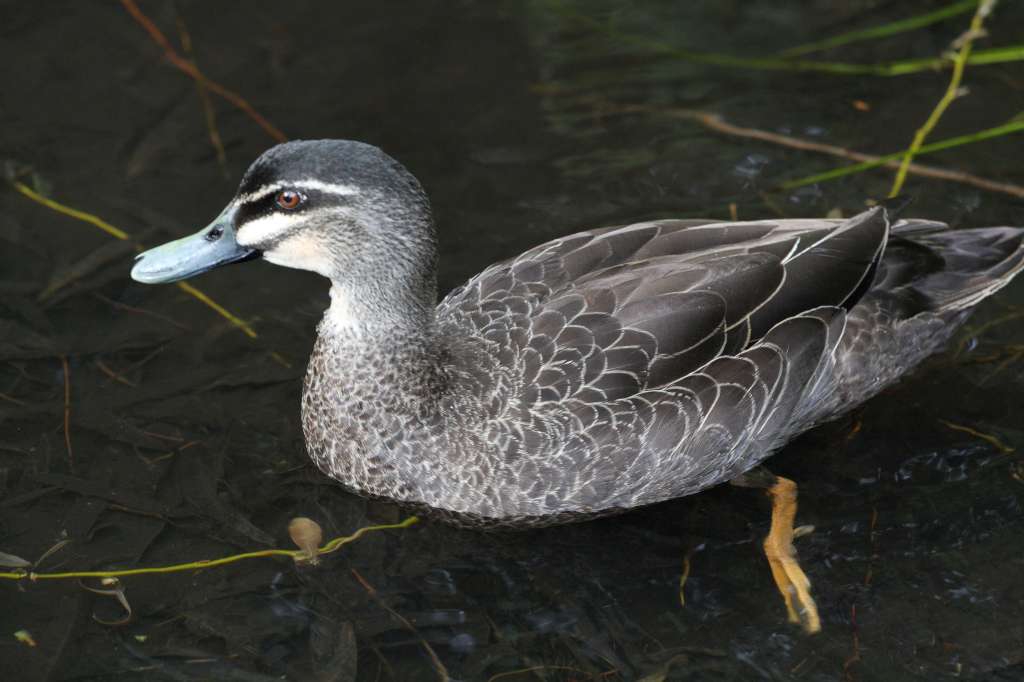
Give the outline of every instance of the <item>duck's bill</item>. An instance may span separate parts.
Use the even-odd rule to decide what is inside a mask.
[[[209,225],[197,233],[148,250],[137,256],[130,276],[136,281],[149,284],[174,282],[188,278],[227,264],[249,260],[260,257],[260,251],[240,246],[236,240],[233,226],[234,208],[228,207]]]

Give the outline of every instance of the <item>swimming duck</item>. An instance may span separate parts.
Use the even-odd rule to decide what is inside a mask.
[[[430,205],[419,183],[402,165],[374,146],[350,140],[291,141],[264,152],[245,173],[236,195],[216,219],[199,233],[140,254],[131,274],[140,283],[182,280],[219,266],[256,258],[321,274],[331,281],[331,304],[321,320],[303,388],[302,419],[309,456],[323,472],[355,492],[433,510],[458,523],[495,526],[544,525],[614,513],[694,493],[723,482],[766,488],[773,498],[773,518],[764,549],[791,619],[814,632],[821,622],[792,546],[797,486],[759,466],[791,438],[862,403],[941,348],[976,304],[1008,283],[1024,266],[1024,229],[1004,227],[952,231],[939,221],[895,220],[886,207],[875,207],[851,218],[750,221],[662,220],[589,230],[542,244],[480,273],[437,303],[435,230]]]

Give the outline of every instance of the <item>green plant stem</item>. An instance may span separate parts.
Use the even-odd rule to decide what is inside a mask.
[[[57,212],[93,225],[115,238],[121,240],[131,240],[130,234],[114,226],[95,215],[71,207],[44,196],[18,180],[13,180],[12,184],[15,190],[27,198]],[[250,338],[258,338],[257,332],[246,322],[232,313],[196,287],[185,282],[177,282],[176,286],[203,303],[237,327]]]
[[[997,0],[982,0],[978,6],[966,34],[960,39],[961,44],[953,60],[953,69],[949,84],[943,96],[936,105],[927,120],[916,132],[911,144],[903,158],[888,196],[893,197],[898,195],[904,185],[909,167],[914,157],[920,150],[925,140],[935,127],[950,104],[961,94],[960,85],[975,39],[983,34],[984,21],[995,7]]]
[[[780,53],[781,57],[790,58],[863,41],[882,38],[928,26],[971,11],[977,6],[979,0],[962,0],[937,10],[892,22],[884,25],[849,32],[818,41],[792,47]]]
[[[269,549],[237,554],[210,560],[201,560],[165,566],[103,571],[75,571],[56,573],[41,573],[26,571],[0,572],[0,579],[22,580],[27,579],[32,581],[57,579],[114,578],[139,575],[160,574],[205,569],[237,562],[248,559],[276,556],[287,556],[295,559],[307,556],[304,550]],[[375,531],[406,528],[419,521],[418,517],[412,516],[397,524],[369,526],[361,528],[351,535],[333,539],[318,550],[317,554],[321,555],[333,552],[345,545],[358,539],[366,533]]]
[[[659,43],[654,44],[643,42],[644,47],[687,61],[725,67],[745,68],[763,70],[829,73],[839,75],[869,75],[885,77],[893,77],[948,68],[951,62],[945,57],[924,58],[872,64],[863,64],[775,58],[748,58],[716,53],[708,53],[686,50]],[[985,50],[978,50],[964,62],[970,65],[985,65],[1024,60],[1024,45],[1013,45]]]
[[[556,1],[553,5],[561,14],[606,34],[621,44],[632,45],[681,60],[695,63],[726,67],[762,70],[829,73],[839,75],[869,75],[885,77],[892,77],[942,69],[950,67],[950,60],[945,56],[871,64],[789,59],[781,57],[759,57],[751,58],[717,53],[689,50],[638,36],[621,33],[595,18],[571,10]],[[965,64],[982,65],[1018,61],[1024,61],[1024,43],[977,51],[965,58]]]
[[[872,160],[837,168],[820,173],[788,181],[781,184],[780,189],[792,189],[811,184],[832,180],[881,166],[905,156],[911,150],[905,149],[900,151],[880,156]],[[945,139],[920,146],[914,156],[918,156],[1018,132],[1024,131],[1024,120],[1014,120],[1009,123],[969,134]]]

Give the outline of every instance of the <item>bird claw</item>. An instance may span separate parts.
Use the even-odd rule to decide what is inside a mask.
[[[780,477],[774,486],[769,489],[773,502],[771,530],[765,539],[763,547],[776,585],[783,597],[790,622],[799,623],[809,635],[821,630],[820,618],[814,600],[810,594],[810,581],[799,565],[792,542],[793,538],[807,533],[806,526],[794,531],[792,522],[796,512],[796,485],[791,481]]]

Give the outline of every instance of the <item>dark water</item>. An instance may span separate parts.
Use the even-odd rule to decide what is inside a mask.
[[[520,534],[481,534],[431,523],[365,537],[316,568],[296,569],[287,559],[264,559],[201,572],[124,579],[133,619],[120,627],[98,623],[123,615],[115,600],[87,592],[72,581],[0,584],[0,680],[440,680],[426,648],[459,680],[778,680],[1024,679],[1024,437],[1021,402],[1024,391],[1024,281],[985,303],[950,351],[851,417],[808,433],[771,460],[771,468],[801,484],[800,522],[817,528],[797,544],[823,614],[824,632],[809,639],[788,623],[759,548],[769,517],[764,495],[727,487],[611,519]],[[433,199],[443,239],[442,287],[450,288],[493,261],[572,230],[662,216],[728,216],[731,203],[741,218],[849,214],[888,190],[892,174],[878,171],[791,192],[773,190],[778,181],[833,167],[838,160],[717,134],[669,113],[679,107],[712,110],[739,124],[878,153],[904,148],[946,86],[947,72],[887,78],[727,69],[681,61],[604,33],[574,14],[598,18],[634,39],[760,57],[799,43],[933,9],[930,2],[660,2],[453,2],[143,3],[143,8],[178,46],[177,16],[186,24],[201,69],[243,96],[291,137],[351,137],[380,145],[418,174]],[[173,286],[147,287],[128,281],[131,247],[3,189],[0,202],[0,550],[34,561],[58,542],[69,541],[40,565],[42,571],[161,565],[289,544],[285,528],[294,515],[314,517],[331,537],[402,517],[402,510],[343,494],[307,462],[298,423],[300,381],[327,286],[314,276],[255,263],[210,273],[194,283],[257,328],[253,341]],[[247,164],[272,142],[248,117],[215,97],[216,123],[227,153],[221,168],[209,140],[195,83],[172,68],[119,3],[7,3],[1,34],[0,157],[25,167],[52,197],[101,216],[150,245],[196,230],[219,212]],[[1024,109],[1024,70],[1009,64],[968,69],[969,93],[945,115],[935,139],[1001,124]],[[1024,200],[959,184],[911,178],[912,213],[960,225],[1024,224]],[[865,62],[939,55],[969,22],[964,14],[936,27],[810,57]],[[1005,182],[1023,183],[1024,136],[959,148],[925,160]],[[1022,42],[1024,5],[1004,1],[981,48]],[[65,444],[63,355],[69,365],[71,457]],[[992,435],[1002,448],[945,422]],[[28,630],[38,646],[18,642],[13,632]],[[678,590],[686,557],[685,607]]]

